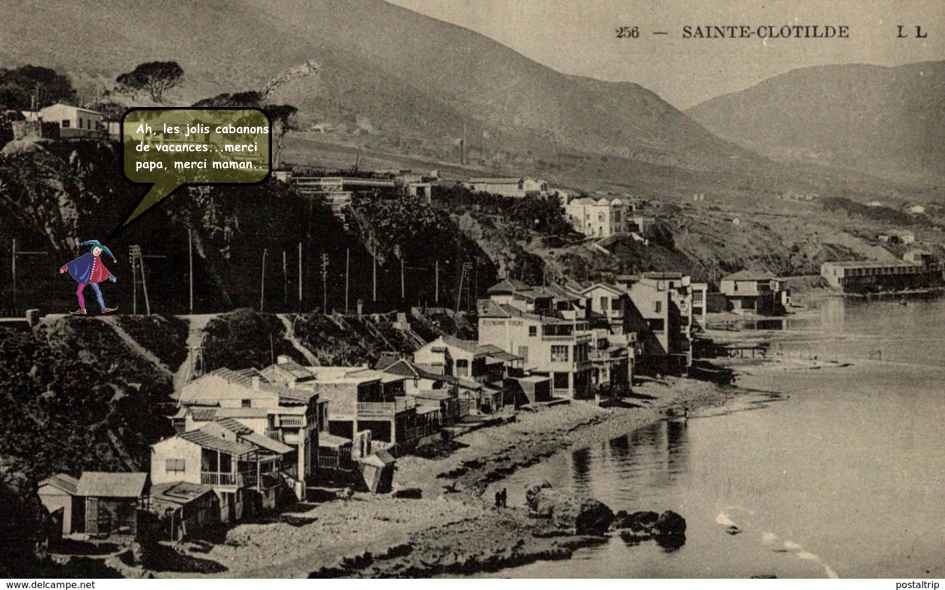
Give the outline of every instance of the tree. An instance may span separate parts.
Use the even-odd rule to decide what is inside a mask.
[[[74,102],[76,98],[76,93],[68,77],[48,68],[30,65],[25,65],[14,69],[6,69],[0,68],[0,107],[18,110],[25,110],[31,108],[31,101],[34,94],[38,95],[38,109],[58,102]]]
[[[162,62],[156,61],[139,64],[132,72],[119,75],[116,80],[120,87],[132,91],[147,90],[154,101],[159,103],[163,101],[164,92],[176,86],[181,82],[184,72],[180,65],[173,61]]]
[[[272,164],[273,168],[278,168],[285,137],[289,131],[297,129],[297,115],[298,109],[291,105],[269,105],[262,108],[270,119],[272,126],[271,132],[275,138],[273,145]]]

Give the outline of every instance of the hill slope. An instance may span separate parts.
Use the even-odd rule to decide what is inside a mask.
[[[804,68],[771,78],[747,90],[715,98],[689,109],[687,113],[716,134],[775,158],[819,161],[895,178],[945,178],[945,128],[940,124],[945,116],[945,65],[945,61],[918,63],[894,67],[855,64]]]
[[[181,62],[188,82],[171,96],[184,103],[215,94],[262,87],[272,76],[313,58],[324,67],[319,80],[309,78],[282,86],[278,98],[300,104],[310,117],[369,133],[389,135],[422,135],[423,141],[450,146],[462,135],[465,122],[470,145],[490,144],[579,150],[623,156],[655,163],[697,167],[751,157],[738,148],[718,139],[655,94],[635,84],[604,82],[560,74],[476,33],[375,0],[282,0],[270,3],[212,0],[186,5],[164,1],[29,1],[0,22],[0,37],[11,41],[0,46],[0,64],[38,63],[81,74],[86,89],[102,88],[117,75],[146,60],[171,59]],[[50,22],[69,23],[69,27],[49,27]]]

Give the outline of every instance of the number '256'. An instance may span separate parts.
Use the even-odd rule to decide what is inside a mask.
[[[616,38],[620,39],[633,38],[639,38],[639,28],[636,26],[620,26],[616,28]]]

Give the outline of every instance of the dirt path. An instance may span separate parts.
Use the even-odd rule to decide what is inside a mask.
[[[204,335],[204,330],[207,324],[212,318],[216,317],[215,314],[204,314],[200,315],[179,316],[189,323],[189,328],[188,335],[185,344],[188,350],[186,358],[174,375],[173,383],[175,391],[179,391],[183,386],[191,380],[194,360],[194,350],[201,345]]]
[[[173,377],[174,373],[168,366],[155,355],[140,344],[127,332],[121,327],[114,316],[101,316],[99,319],[110,326],[113,330],[125,343],[130,349],[150,362],[169,377]]]
[[[290,317],[285,314],[277,314],[277,316],[283,324],[285,328],[285,332],[284,339],[291,343],[294,348],[305,358],[309,365],[316,366],[320,365],[319,359],[296,338],[294,331],[294,324]]]

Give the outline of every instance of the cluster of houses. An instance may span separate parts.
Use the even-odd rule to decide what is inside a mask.
[[[452,435],[497,413],[558,398],[593,398],[595,394],[628,391],[636,370],[683,373],[692,362],[691,337],[692,323],[705,320],[706,287],[677,272],[620,276],[614,284],[531,286],[508,278],[488,289],[488,297],[479,301],[479,340],[441,336],[409,354],[386,353],[370,366],[306,366],[284,356],[268,367],[237,370],[221,368],[191,380],[175,392],[178,410],[169,418],[175,434],[152,445],[148,472],[57,474],[40,483],[39,496],[50,511],[59,514],[64,534],[135,537],[146,523],[156,523],[163,538],[179,538],[214,523],[232,523],[304,498],[314,485],[344,485],[381,493],[392,488],[396,458],[419,446]]]

